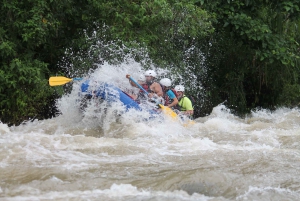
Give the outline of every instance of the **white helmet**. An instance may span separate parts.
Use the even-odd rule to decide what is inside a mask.
[[[142,74],[140,75],[138,80],[141,81],[145,82],[146,80],[145,76],[146,75]]]
[[[145,76],[149,76],[156,77],[157,75],[155,71],[153,70],[148,70],[145,72]]]
[[[167,78],[164,78],[160,80],[160,84],[164,86],[169,87],[171,86],[171,80]]]
[[[174,87],[175,91],[179,92],[177,91],[182,92],[184,92],[185,89],[183,85],[177,85],[176,87],[175,85],[175,89]]]

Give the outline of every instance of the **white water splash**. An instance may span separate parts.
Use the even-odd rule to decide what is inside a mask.
[[[79,109],[80,103],[78,93],[81,82],[74,82],[72,92],[58,100],[58,105],[62,114],[52,119],[30,122],[17,126],[8,127],[0,122],[0,196],[6,200],[102,200],[226,200],[296,200],[300,198],[299,192],[300,142],[300,111],[296,109],[280,108],[273,112],[265,110],[253,111],[251,115],[243,119],[234,115],[222,104],[215,107],[209,116],[196,119],[195,124],[186,127],[176,121],[166,118],[157,118],[145,121],[150,114],[132,109],[126,112],[123,105],[119,102],[113,103],[111,108],[93,101],[83,113]],[[127,73],[137,78],[143,69],[139,64],[133,62],[115,66],[104,64],[87,79],[108,82],[129,91],[133,89],[125,77]],[[102,112],[106,108],[106,113]]]
[[[32,196],[18,196],[14,198],[6,199],[7,200],[38,200],[42,199],[61,200],[61,199],[66,200],[100,200],[154,200],[183,200],[181,201],[196,200],[203,201],[212,200],[213,198],[198,194],[189,195],[183,191],[172,191],[174,192],[168,191],[165,192],[161,191],[152,191],[140,189],[136,187],[129,184],[114,184],[108,189],[102,190],[98,189],[86,191],[73,191],[72,193],[66,192],[62,192],[54,191],[47,193],[40,192],[38,189],[30,188],[24,186],[23,188],[21,187],[14,192],[14,193],[18,194],[22,193],[26,191],[30,191]],[[219,200],[225,200],[224,198]]]
[[[7,124],[3,124],[0,120],[0,134],[5,133],[6,133],[10,132],[10,130]]]
[[[250,186],[248,191],[243,195],[238,196],[236,200],[298,200],[300,193],[289,189],[278,187],[269,187],[271,186],[265,187],[256,187]]]

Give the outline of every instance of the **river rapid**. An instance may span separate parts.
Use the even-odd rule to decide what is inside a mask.
[[[196,119],[194,125],[186,126],[167,118],[163,119],[159,118],[148,121],[141,121],[142,112],[130,111],[121,115],[116,115],[115,110],[108,109],[104,115],[102,111],[96,111],[97,105],[91,106],[82,115],[76,107],[77,99],[76,91],[79,84],[74,83],[72,92],[57,101],[62,114],[52,119],[28,122],[18,126],[9,127],[4,124],[0,123],[0,200],[14,201],[25,200],[148,200],[261,200],[300,200],[300,109],[280,108],[273,112],[265,110],[254,111],[245,118],[240,118],[231,114],[229,110],[223,105],[216,106],[208,116]],[[100,72],[104,80],[115,76],[115,83],[121,83],[129,87],[124,75],[128,72],[138,77],[138,72],[134,73],[135,66],[121,70],[101,70],[90,77],[100,77]],[[112,107],[121,109],[122,106],[117,104]]]

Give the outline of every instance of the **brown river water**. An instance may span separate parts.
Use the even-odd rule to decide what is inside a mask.
[[[101,200],[110,201],[119,200],[150,201],[157,200],[162,201],[177,200],[181,201],[196,200],[209,200],[216,201],[235,200],[239,201],[250,200],[300,200],[300,109],[280,108],[272,112],[265,110],[254,111],[245,118],[240,118],[231,114],[229,110],[223,105],[216,106],[208,116],[196,119],[194,125],[184,126],[180,122],[165,118],[157,118],[142,122],[144,112],[130,111],[119,116],[115,114],[115,109],[120,109],[121,105],[115,105],[107,110],[105,114],[99,110],[99,105],[90,105],[83,114],[78,111],[77,98],[78,86],[74,82],[72,93],[61,98],[57,103],[62,115],[48,120],[37,120],[17,126],[9,127],[5,124],[0,123],[0,201],[65,200],[75,201],[88,200],[95,201]],[[124,75],[137,67],[133,66],[132,69],[126,67],[121,70],[113,72],[112,67],[94,74],[105,81],[113,76],[121,78],[114,81],[125,86],[128,82]]]
[[[209,116],[197,119],[194,125],[185,127],[178,123],[168,120],[162,121],[136,122],[127,117],[111,121],[110,117],[100,124],[98,118],[73,118],[67,115],[63,115],[49,120],[37,121],[14,127],[8,127],[4,124],[0,124],[0,200],[300,200],[300,125],[300,111],[296,109],[279,109],[272,113],[267,111],[259,111],[252,113],[251,117],[242,119],[232,115],[223,105],[215,107]]]

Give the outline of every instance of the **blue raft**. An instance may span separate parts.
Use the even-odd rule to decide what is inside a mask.
[[[126,108],[126,112],[130,109],[134,109],[136,110],[148,112],[151,116],[147,118],[142,118],[142,120],[148,121],[148,120],[157,118],[160,113],[159,111],[155,110],[153,106],[147,107],[146,108],[148,109],[142,109],[142,107],[128,95],[120,89],[117,87],[113,85],[105,83],[99,83],[95,86],[89,84],[90,82],[91,81],[87,80],[81,84],[81,94],[86,95],[92,97],[96,97],[100,99],[102,99],[108,102],[107,103],[121,101]],[[176,116],[174,117],[173,113],[174,113],[171,109],[172,113],[171,114],[169,110],[165,110],[167,115],[168,115],[174,119],[180,120],[183,124],[184,126],[193,125],[195,122],[191,120],[184,120],[184,118],[177,118],[177,114],[175,112]]]
[[[128,95],[120,89],[117,87],[113,85],[105,83],[104,83],[99,84],[98,82],[96,89],[92,89],[94,88],[89,86],[91,85],[89,84],[90,80],[87,80],[81,84],[81,92],[86,95],[93,96],[106,100],[108,102],[112,102],[121,101],[124,105],[126,107],[126,111],[133,108],[133,109],[140,110],[141,112],[142,109],[139,104],[135,101]],[[159,114],[153,109],[146,111],[152,114]]]

